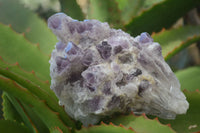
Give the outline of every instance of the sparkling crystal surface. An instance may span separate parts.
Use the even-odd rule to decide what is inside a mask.
[[[51,57],[50,62],[51,89],[53,90],[59,99],[60,104],[64,106],[66,112],[73,118],[80,121],[85,125],[97,123],[102,118],[113,114],[117,112],[121,112],[126,113],[132,111],[137,114],[145,113],[168,119],[174,119],[177,114],[185,114],[189,106],[189,105],[180,89],[180,83],[168,65],[164,60],[161,53],[161,46],[153,40],[149,34],[145,32],[135,38],[126,33],[121,30],[111,29],[107,23],[103,23],[96,20],[78,21],[62,13],[59,13],[52,16],[48,19],[48,25],[49,27],[57,37],[59,41],[56,45]]]

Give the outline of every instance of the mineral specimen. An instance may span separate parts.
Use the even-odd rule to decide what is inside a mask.
[[[51,88],[55,93],[59,99],[60,105],[64,105],[65,111],[73,118],[80,121],[85,125],[97,123],[102,117],[108,116],[118,112],[126,113],[132,111],[137,114],[145,113],[169,119],[174,119],[176,115],[186,113],[189,105],[184,95],[181,91],[179,82],[174,74],[162,57],[161,46],[152,39],[149,34],[145,32],[134,38],[121,30],[111,29],[107,23],[102,23],[96,20],[77,21],[62,13],[59,13],[52,16],[48,19],[48,26],[58,38],[59,41],[56,45],[51,57],[50,62]]]

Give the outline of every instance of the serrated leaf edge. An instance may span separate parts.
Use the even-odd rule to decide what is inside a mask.
[[[34,70],[30,71],[27,71],[22,68],[18,62],[17,62],[13,64],[7,62],[3,59],[4,58],[0,56],[0,59],[3,63],[8,65],[12,67],[17,67],[22,71],[28,74],[29,74],[33,75],[36,79],[45,84],[50,85],[49,80],[43,81],[45,80],[40,79],[37,75]],[[8,69],[10,68],[5,68]]]
[[[188,39],[184,41],[179,44],[178,46],[174,47],[174,49],[166,54],[164,58],[166,59],[164,60],[167,60],[171,57],[177,53],[181,51],[181,48],[185,49],[184,48],[189,46],[195,42],[197,42],[192,39],[198,39],[199,41],[200,37],[200,34],[199,36],[195,35],[192,37],[186,38]]]
[[[12,124],[15,124],[15,126],[22,126],[28,129],[25,125],[22,124],[24,123],[19,123],[15,121],[9,120],[4,120],[0,119],[0,120],[5,121]],[[8,128],[10,128],[9,126]]]
[[[14,29],[11,24],[3,24],[1,21],[0,24],[10,28],[14,33],[18,35],[23,37],[28,43],[29,44],[34,46],[38,49],[36,50],[39,50],[41,54],[48,57],[49,59],[50,57],[50,55],[45,54],[42,50],[41,52],[40,45],[39,43],[33,43],[26,37],[25,32],[19,33],[16,31]]]
[[[198,93],[200,96],[200,89],[195,89],[197,90],[192,91],[185,89],[183,89],[183,92],[190,93]]]
[[[82,128],[80,130],[83,129],[87,129],[95,127],[100,127],[102,125],[106,126],[109,127],[107,126],[121,127],[125,129],[126,130],[130,130],[136,132],[134,133],[138,133],[133,129],[131,127],[127,128],[121,124],[118,126],[114,124],[111,122],[108,123],[110,124],[107,124],[102,121],[101,120],[100,125],[90,125],[87,127],[86,127],[82,125]],[[78,131],[79,131],[79,130],[78,130]]]
[[[45,108],[53,114],[54,114],[57,119],[57,120],[61,125],[62,123],[62,127],[65,128],[66,132],[67,130],[70,131],[70,128],[66,126],[60,118],[57,112],[52,111],[46,104],[44,100],[41,100],[33,96],[32,95],[32,94],[27,91],[28,90],[19,85],[14,81],[7,78],[1,77],[0,75],[0,79],[5,81],[6,82],[7,82],[12,85],[19,89],[18,91],[21,91],[18,93],[25,93],[27,94],[23,96],[29,97],[27,96],[30,95],[28,96],[33,98],[32,99],[32,100],[36,100],[40,103],[41,103],[44,108]],[[28,101],[26,101],[26,105],[27,104],[30,106],[32,106],[30,102]],[[4,87],[2,90],[6,91],[6,90]],[[46,126],[50,128],[48,124],[47,122],[46,124],[48,125]],[[23,102],[25,102],[24,100]]]
[[[61,133],[63,133],[63,131],[58,127],[54,127],[50,129],[50,133],[52,130],[57,130]]]
[[[157,117],[153,119],[149,119],[146,115],[147,114],[143,113],[140,115],[135,115],[134,112],[132,112],[127,116],[132,115],[137,118],[142,117],[145,119],[149,121],[155,121],[161,125],[162,126],[169,127],[171,131],[175,133],[175,130],[172,129],[170,124],[166,124],[166,125],[161,123],[158,118],[159,117]],[[133,127],[128,127],[131,128]]]
[[[26,111],[22,105],[19,100],[16,99],[16,101],[17,101],[24,112],[32,126],[35,132],[38,133],[38,131],[36,127],[30,118]]]
[[[166,0],[162,1],[161,1],[157,3],[154,3],[151,7],[144,9],[143,9],[139,12],[137,16],[131,16],[133,17],[129,19],[129,21],[124,25],[126,26],[130,24],[133,20],[135,18],[142,16],[142,14],[143,14],[149,11],[150,10],[151,10],[156,6],[160,4],[164,4],[162,3],[166,2]]]
[[[145,8],[143,6],[141,11],[140,11],[135,15],[130,17],[128,21],[126,22],[121,21],[122,24],[126,26],[126,25],[130,25],[128,24],[132,22],[134,18],[139,17],[144,13],[147,12],[156,6],[160,4],[164,4],[162,3],[166,2],[166,0],[162,0],[164,1],[160,1],[151,5],[152,6]],[[119,4],[116,0],[115,2],[118,4]],[[121,12],[123,12],[119,9],[119,5],[118,8],[120,11]],[[122,26],[121,28],[123,28]]]
[[[3,75],[8,78],[12,80],[14,80],[13,77],[13,75],[15,79],[18,79],[15,82],[26,88],[27,88],[28,92],[29,91],[36,96],[41,100],[52,110],[54,110],[54,112],[58,113],[59,118],[66,124],[71,127],[75,127],[76,126],[72,124],[74,121],[68,116],[64,110],[65,109],[61,106],[59,106],[56,100],[56,99],[49,94],[45,90],[41,89],[41,88],[30,81],[11,72],[12,71],[7,71],[8,73],[5,72],[1,73]],[[2,72],[2,70],[0,67],[0,71]],[[71,122],[72,123],[70,125],[69,122]]]

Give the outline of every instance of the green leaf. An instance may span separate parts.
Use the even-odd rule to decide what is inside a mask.
[[[21,105],[29,118],[32,124],[37,131],[37,132],[42,133],[49,133],[49,129],[48,128],[45,124],[32,109],[33,108],[31,108],[27,105],[22,102],[21,101]]]
[[[200,89],[200,83],[199,85],[200,77],[200,67],[192,67],[182,70],[180,70],[176,72],[176,75],[179,80],[181,85],[181,89],[183,90],[186,89],[192,91],[196,91],[194,90]]]
[[[120,27],[120,17],[119,19],[120,14],[120,10],[118,8],[117,3],[113,0],[90,0],[89,3],[88,14],[88,18],[91,19],[96,19],[103,22],[107,22],[112,26]]]
[[[121,124],[128,128],[130,127],[136,131],[136,132],[141,133],[162,133],[160,132],[165,133],[175,133],[175,131],[173,131],[170,127],[166,125],[162,125],[157,119],[152,120],[147,118],[145,114],[144,114],[141,116],[135,116],[133,113],[127,116],[123,115],[115,117],[116,118],[111,119],[111,123],[112,121],[115,125],[119,125]]]
[[[70,132],[68,128],[60,119],[57,113],[52,111],[46,106],[45,102],[40,100],[36,97],[31,94],[27,89],[20,86],[15,82],[11,80],[0,76],[0,85],[2,90],[7,92],[8,94],[13,96],[20,100],[22,102],[30,107],[40,118],[45,124],[48,128],[58,127],[65,132]]]
[[[159,33],[153,34],[152,36],[155,42],[159,42],[162,47],[162,53],[166,60],[170,59],[171,57],[186,47],[200,40],[200,26],[184,26],[186,27],[182,27],[175,29],[167,30],[163,30]]]
[[[124,24],[126,24],[130,23],[131,20],[135,17],[142,13],[143,11],[148,9],[155,5],[156,4],[157,4],[164,1],[165,0],[114,0],[117,2],[118,8],[119,8],[121,12],[121,16],[119,17],[121,20],[124,26]]]
[[[2,97],[3,101],[2,105],[3,109],[2,107],[3,112],[3,116],[5,120],[17,121],[18,123],[22,123],[23,121],[21,117],[17,111],[14,106],[9,100],[5,93],[6,92],[3,92]]]
[[[63,133],[61,129],[58,127],[54,127],[56,128],[50,129],[50,133]]]
[[[55,97],[55,93],[51,90],[50,89],[49,81],[44,81],[39,78],[34,72],[35,71],[29,72],[24,70],[18,65],[20,64],[10,64],[6,62],[1,58],[0,59],[0,67],[1,71],[3,69],[2,73],[0,73],[4,75],[5,76],[10,74],[8,74],[10,71],[11,75],[10,76],[14,73],[13,77],[14,76],[16,78],[15,75],[22,77],[26,79],[27,79],[33,83],[38,86],[45,91],[50,95],[57,101],[58,101],[56,95]],[[13,79],[15,80],[19,80],[20,79]]]
[[[78,133],[135,133],[135,131],[131,129],[128,129],[122,126],[116,126],[111,123],[108,125],[107,125],[103,123],[100,124],[102,125],[95,126],[91,126],[87,128],[84,127],[80,130],[75,132]]]
[[[50,95],[45,91],[35,84],[26,79],[25,80],[22,76],[16,75],[16,74],[12,72],[7,69],[1,69],[0,67],[0,74],[2,74],[2,75],[11,79],[18,83],[25,88],[29,89],[27,90],[29,91],[36,96],[41,100],[44,100],[49,107],[54,111],[59,113],[60,118],[65,122],[67,126],[75,128],[75,124],[74,126],[73,122],[66,113],[62,107],[58,105],[58,101],[54,99],[55,98]]]
[[[128,4],[129,0],[115,0],[117,3],[119,9],[122,10],[125,8],[126,8],[126,7],[129,3]],[[133,0],[132,2],[134,2]]]
[[[124,24],[128,24],[135,15],[136,17],[139,13],[140,12],[143,10],[143,5],[144,7],[145,0],[115,0],[117,3],[119,10],[120,8],[121,13],[119,18],[119,20],[120,18],[123,23]]]
[[[61,7],[61,11],[65,13],[75,19],[83,20],[84,18],[84,16],[80,7],[77,3],[76,0],[59,0],[60,2]]]
[[[37,131],[34,127],[34,125],[32,125],[31,121],[24,110],[23,109],[20,103],[18,103],[20,102],[16,100],[13,96],[9,96],[8,94],[4,92],[6,95],[6,96],[8,99],[13,105],[17,112],[20,116],[23,121],[23,122],[32,132],[36,133]]]
[[[199,114],[200,110],[199,106],[200,96],[200,91],[195,91],[191,92],[191,91],[184,90],[184,93],[186,96],[190,106],[189,107],[189,111],[188,109],[187,114],[179,115],[177,116],[175,120],[170,120],[158,119],[163,123],[170,123],[172,128],[178,132],[179,133],[192,133],[200,131],[200,116]]]
[[[6,24],[11,24],[14,30],[20,33],[24,33],[25,37],[33,43],[35,43],[39,44],[39,47],[44,53],[49,55],[54,47],[54,46],[57,41],[56,37],[48,28],[46,22],[38,17],[38,16],[28,9],[26,8],[21,4],[20,4],[19,0],[0,0],[0,22]]]
[[[141,13],[141,14],[134,18],[132,20],[129,24],[125,26],[126,30],[134,36],[135,36],[145,31],[150,33],[159,31],[163,28],[170,28],[177,20],[177,19],[181,17],[191,9],[195,7],[199,4],[199,0],[166,0],[156,4],[149,9]]]
[[[147,8],[154,6],[156,4],[158,4],[165,1],[166,0],[145,0],[144,7]]]
[[[0,56],[5,60],[10,63],[14,63],[18,62],[22,68],[26,70],[26,71],[30,71],[34,70],[41,79],[50,80],[49,71],[49,62],[48,64],[49,57],[43,55],[36,46],[33,45],[24,38],[24,36],[19,34],[15,32],[8,26],[6,26],[2,24],[0,24],[0,46],[1,44],[0,52]]]
[[[1,133],[30,133],[30,130],[28,128],[23,125],[19,124],[19,123],[7,120],[0,120],[0,129]]]

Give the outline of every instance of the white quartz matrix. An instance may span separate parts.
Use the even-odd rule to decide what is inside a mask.
[[[51,57],[50,64],[51,88],[59,99],[60,104],[64,106],[65,110],[70,116],[76,120],[80,120],[85,125],[98,123],[101,118],[117,113],[127,113],[132,111],[136,114],[145,113],[168,119],[174,119],[177,114],[185,114],[189,106],[189,105],[180,89],[180,83],[166,62],[164,61],[161,50],[161,46],[153,40],[149,34],[144,32],[134,38],[121,30],[111,29],[107,23],[103,23],[97,20],[91,20],[77,21],[68,16],[63,13],[58,13],[48,18],[48,25],[49,27],[57,37],[59,41],[56,45]]]

